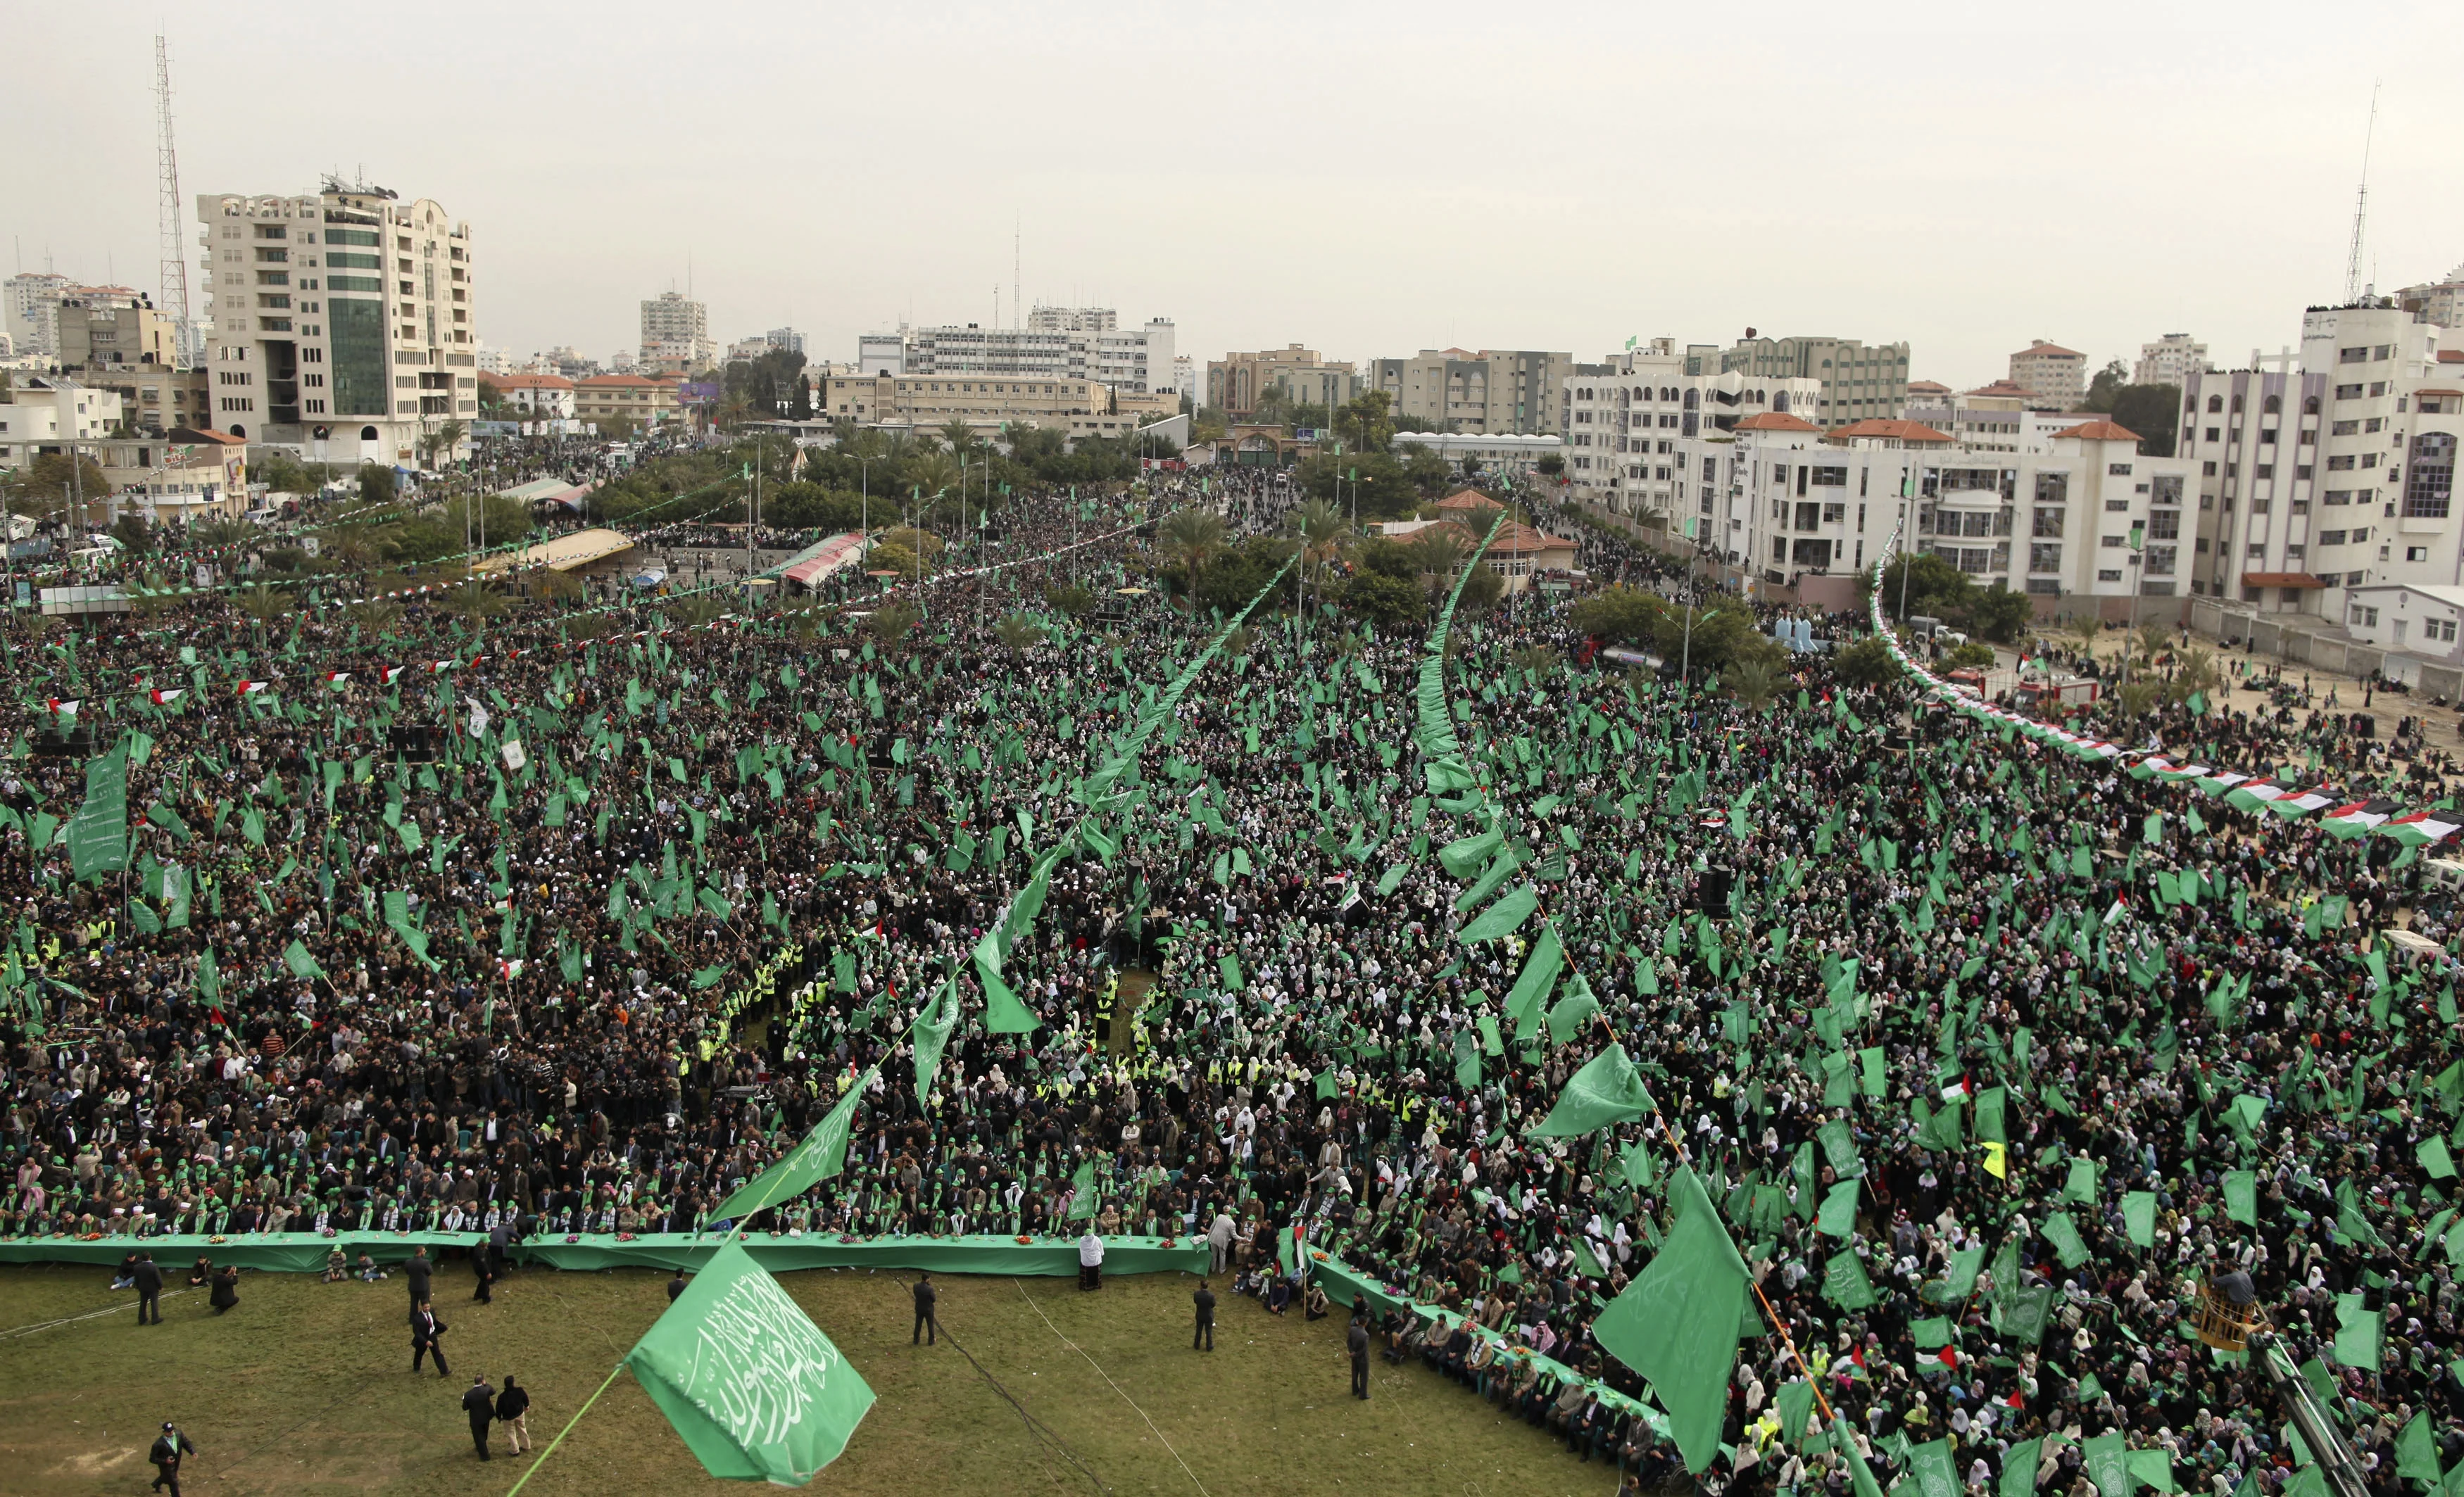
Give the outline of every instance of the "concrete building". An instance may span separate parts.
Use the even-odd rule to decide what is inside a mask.
[[[2464,264],[2459,264],[2439,280],[2404,288],[2395,294],[2394,300],[2404,310],[2421,313],[2432,323],[2449,330],[2464,328]]]
[[[2031,407],[2059,410],[2076,409],[2085,397],[2089,374],[2086,355],[2041,340],[2033,340],[2029,348],[2010,355],[2008,379],[2025,392]]]
[[[211,328],[207,356],[214,428],[254,443],[289,446],[310,460],[395,464],[416,461],[439,428],[476,416],[475,265],[471,227],[428,198],[406,202],[390,190],[329,181],[313,196],[204,194],[197,199]]]
[[[64,451],[70,444],[93,444],[122,429],[127,417],[119,393],[56,375],[34,375],[14,379],[10,388],[0,392],[0,464],[15,468],[45,452]]]
[[[2204,371],[2208,366],[2208,346],[2182,333],[2169,333],[2155,341],[2144,344],[2133,367],[2132,383],[2142,385],[2165,384],[2179,386],[2184,385],[2191,373]]]
[[[566,435],[580,431],[576,383],[558,375],[542,374],[484,375],[480,376],[482,388],[495,390],[503,418],[516,422],[523,435]]]
[[[1818,336],[1765,338],[1749,329],[1746,336],[1720,355],[1719,370],[1738,372],[1759,381],[1786,378],[1810,378],[1820,382],[1821,391],[1813,409],[1794,412],[1819,425],[1832,426],[1871,418],[1895,419],[1907,413],[1909,347],[1903,342],[1868,345],[1859,340]]]
[[[716,346],[708,334],[707,305],[671,290],[640,303],[640,337],[639,368],[649,373],[695,373],[712,367],[716,361]]]
[[[1681,442],[1728,429],[1752,417],[1775,414],[1804,420],[1800,412],[1819,406],[1821,383],[1811,377],[1750,378],[1737,370],[1716,371],[1716,352],[1697,345],[1681,353],[1671,337],[1639,343],[1563,380],[1562,394],[1565,476],[1573,494],[1631,517],[1679,508],[1687,481],[1678,451]]]
[[[869,334],[859,340],[859,369],[868,374],[947,376],[989,375],[1046,382],[1089,381],[1132,393],[1178,392],[1174,370],[1177,330],[1170,319],[1152,319],[1136,328],[1121,329],[1111,309],[1037,307],[1023,328],[989,328],[974,323],[901,329],[895,334]]]
[[[5,284],[5,323],[15,356],[33,355],[52,359],[58,357],[54,314],[69,288],[76,284],[69,276],[47,273],[22,273],[10,278]]]
[[[1363,384],[1391,395],[1396,422],[1434,431],[1542,433],[1560,430],[1563,381],[1574,370],[1572,353],[1525,350],[1455,350],[1423,349],[1412,357],[1371,360]]]
[[[1391,449],[1399,452],[1405,446],[1420,445],[1467,473],[1507,473],[1527,478],[1538,473],[1537,464],[1545,457],[1566,455],[1566,439],[1558,434],[1425,432],[1397,430],[1394,436]]]
[[[1339,395],[1333,404],[1347,403],[1358,393],[1359,384],[1351,362],[1325,360],[1319,353],[1293,342],[1281,349],[1227,353],[1222,359],[1208,361],[1202,404],[1218,408],[1235,420],[1253,416],[1267,389],[1279,389],[1294,403],[1326,404],[1328,394]]]
[[[94,452],[114,491],[113,507],[123,513],[134,510],[154,525],[180,525],[239,516],[248,508],[247,441],[225,432],[180,428],[159,436],[105,440]]]
[[[606,433],[618,423],[631,423],[635,428],[646,429],[676,421],[681,415],[676,382],[628,374],[603,374],[573,382],[575,418]]]
[[[2353,591],[2373,584],[2464,584],[2464,518],[2453,499],[2456,445],[2464,430],[2464,350],[2441,348],[2441,327],[2387,297],[2348,306],[2313,308],[2304,313],[2300,349],[2253,358],[2246,368],[2194,374],[2184,389],[2178,451],[2196,465],[2199,531],[2193,591],[2256,607],[2343,619]]]
[[[159,437],[178,428],[210,429],[209,372],[204,368],[177,369],[161,363],[89,365],[73,372],[76,379],[119,395],[122,407],[123,429],[140,435]],[[163,322],[165,332],[175,332],[168,320]]]
[[[1202,396],[1197,361],[1190,355],[1176,355],[1174,362],[1174,385],[1178,394],[1193,406],[1201,403]]]
[[[1080,436],[1126,437],[1143,427],[1178,416],[1177,393],[1117,391],[1092,381],[1030,378],[955,378],[918,374],[895,375],[832,375],[818,384],[819,416],[828,420],[846,419],[868,425],[930,429],[961,420],[980,433],[997,436],[1004,426],[1031,425]]]

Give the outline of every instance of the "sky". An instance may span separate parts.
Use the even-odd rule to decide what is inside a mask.
[[[519,356],[567,342],[601,360],[638,341],[638,301],[689,284],[720,343],[786,323],[805,332],[808,356],[851,361],[858,334],[922,322],[1016,320],[1012,246],[1025,299],[1174,319],[1184,355],[1300,343],[1354,362],[1444,346],[1562,349],[1594,360],[1638,337],[1727,344],[1746,330],[1908,341],[1912,375],[1966,388],[2005,375],[2008,354],[2041,337],[2108,361],[2167,332],[2192,333],[2225,367],[2297,341],[2301,308],[2341,298],[2373,86],[2379,96],[2364,275],[2385,289],[2439,277],[2464,259],[2464,173],[2451,127],[2464,33],[2432,4],[2083,3],[2010,10],[1909,0],[1897,6],[1367,3],[902,5],[853,9],[748,0],[708,7],[424,4],[414,26],[397,9],[274,0],[155,10],[99,0],[11,13],[11,86],[0,92],[0,229],[12,267],[159,285],[151,35],[169,37],[186,245],[194,264],[196,194],[312,191],[330,169],[439,203],[473,228],[480,337]]]

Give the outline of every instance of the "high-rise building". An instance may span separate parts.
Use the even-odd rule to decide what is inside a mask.
[[[2140,356],[2133,366],[2132,383],[2140,385],[2183,385],[2191,373],[2204,371],[2208,365],[2208,347],[2187,334],[2169,333],[2155,341],[2143,344]]]
[[[2447,329],[2464,328],[2464,264],[2459,264],[2439,280],[2404,288],[2395,294],[2394,299],[2401,308],[2424,314],[2431,322]]]
[[[859,340],[858,368],[865,374],[987,375],[1037,380],[1092,380],[1131,394],[1175,391],[1176,325],[1168,319],[1152,319],[1138,328],[1119,329],[1112,309],[1037,307],[1023,328],[989,328],[974,323],[899,329],[896,334],[867,334]]]
[[[1909,352],[1906,342],[1868,345],[1858,340],[1819,336],[1760,337],[1751,329],[1720,356],[1719,370],[1732,370],[1762,380],[1810,378],[1820,381],[1821,390],[1814,409],[1794,413],[1820,426],[1836,426],[1867,419],[1896,419],[1907,414]]]
[[[2454,467],[2459,437],[2464,437],[2464,362],[2441,345],[2439,325],[2387,297],[2366,297],[2357,304],[2305,311],[2299,353],[2253,354],[2246,368],[2193,373],[2184,386],[2177,451],[2197,464],[2199,535],[2192,591],[2276,610],[2343,620],[2354,588],[2387,584],[2453,587],[2464,583],[2464,513],[2454,505]]]
[[[649,373],[691,373],[707,369],[716,362],[717,347],[708,334],[707,305],[671,290],[640,303],[640,368]]]
[[[1599,363],[1579,365],[1565,378],[1562,395],[1565,476],[1573,494],[1629,516],[1676,511],[1687,501],[1689,475],[1683,445],[1696,438],[1720,439],[1745,422],[1769,415],[1818,431],[1802,414],[1819,399],[1820,382],[1808,376],[1749,377],[1738,370],[1716,371],[1716,351],[1693,344],[1681,351],[1673,338],[1661,337],[1634,342]]]
[[[75,284],[70,277],[49,273],[25,273],[11,277],[6,284],[5,322],[15,355],[57,358],[55,313],[65,293]]]
[[[2032,340],[2030,347],[2010,355],[2008,379],[2025,391],[2031,408],[2075,411],[2085,399],[2088,382],[2087,356],[2043,340]]]
[[[1199,377],[1197,363],[1193,356],[1177,355],[1173,362],[1175,387],[1182,398],[1195,405],[1200,400]]]
[[[253,443],[292,446],[311,460],[400,462],[454,456],[433,445],[448,423],[469,424],[477,411],[474,260],[472,229],[430,199],[405,202],[393,190],[329,180],[316,195],[202,194],[197,200],[211,328],[206,355],[215,428]]]
[[[1364,383],[1392,396],[1397,430],[1539,433],[1559,431],[1563,383],[1575,370],[1571,352],[1485,349],[1474,352],[1458,349],[1422,349],[1413,357],[1372,360]]]

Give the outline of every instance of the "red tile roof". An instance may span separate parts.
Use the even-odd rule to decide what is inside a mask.
[[[1782,412],[1764,412],[1739,420],[1731,429],[1738,431],[1758,431],[1762,430],[1818,433],[1822,429],[1793,414]]]
[[[1826,440],[1836,442],[1861,438],[1895,439],[1904,442],[1950,445],[1954,438],[1937,429],[1913,420],[1871,418],[1832,429],[1826,433]]]
[[[1466,511],[1494,511],[1505,507],[1501,502],[1476,490],[1466,489],[1450,494],[1434,506],[1442,510]]]
[[[2098,419],[2054,433],[2057,438],[2075,438],[2086,441],[2140,441],[2139,435],[2107,419]]]

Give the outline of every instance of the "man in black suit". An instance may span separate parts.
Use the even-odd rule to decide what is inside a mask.
[[[139,1294],[140,1325],[147,1324],[150,1310],[152,1324],[162,1323],[159,1302],[163,1280],[160,1268],[152,1260],[150,1252],[141,1252],[131,1271],[134,1286]]]
[[[935,1317],[935,1289],[930,1281],[929,1272],[921,1272],[913,1289],[915,1314],[913,1332],[911,1339],[912,1346],[920,1340],[925,1344],[936,1344],[936,1323]]]
[[[415,1248],[413,1255],[404,1266],[410,1300],[415,1308],[431,1300],[430,1284],[432,1266],[423,1245]]]
[[[1365,1401],[1369,1398],[1369,1357],[1370,1336],[1366,1324],[1360,1313],[1355,1312],[1349,1329],[1347,1342],[1351,1361],[1353,1396]]]
[[[471,1432],[479,1459],[491,1461],[490,1435],[495,1416],[495,1395],[482,1375],[478,1375],[462,1398]]]
[[[678,1268],[667,1287],[667,1296],[671,1305],[687,1288],[687,1281],[683,1268]]]
[[[152,1486],[154,1490],[163,1491],[166,1485],[170,1497],[180,1497],[179,1469],[184,1459],[196,1450],[191,1442],[168,1420],[162,1425],[163,1432],[151,1448],[147,1459],[158,1467],[158,1475]]]
[[[476,1243],[471,1252],[476,1284],[473,1299],[476,1303],[493,1303],[492,1289],[495,1274],[490,1243],[483,1239]]]
[[[450,1376],[441,1344],[441,1336],[449,1327],[436,1319],[430,1308],[424,1302],[414,1308],[409,1318],[412,1347],[414,1354],[412,1370],[415,1374],[419,1372],[423,1356],[433,1356],[439,1377]]]
[[[1203,1350],[1211,1353],[1216,1299],[1207,1281],[1202,1279],[1193,1296],[1196,1311],[1196,1321],[1192,1350]]]

